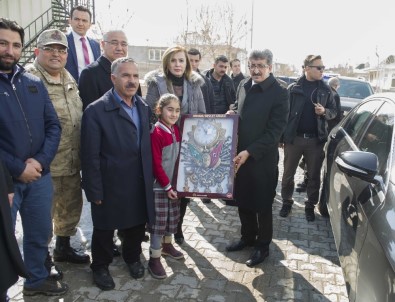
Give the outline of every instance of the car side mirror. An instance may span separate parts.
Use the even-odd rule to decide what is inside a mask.
[[[339,169],[347,175],[361,179],[370,183],[375,183],[377,182],[375,178],[378,172],[378,159],[376,154],[370,152],[356,151],[347,151],[342,153],[336,157],[335,161]]]

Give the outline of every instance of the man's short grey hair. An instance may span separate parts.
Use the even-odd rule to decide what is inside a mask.
[[[105,34],[104,32],[102,40],[104,41],[108,41],[108,36],[111,34],[116,33],[120,33],[124,35],[125,35],[126,39],[126,43],[127,41],[126,33],[122,30],[116,29],[112,29],[114,30],[108,30]]]
[[[252,50],[249,54],[249,60],[266,60],[266,61],[268,65],[272,65],[273,60],[273,56],[272,52],[268,49],[263,49],[265,50]]]
[[[138,65],[133,58],[127,57],[121,57],[123,58],[119,58],[113,61],[111,65],[111,73],[114,74],[116,73],[120,65],[124,63],[132,63],[138,66]]]
[[[331,77],[328,81],[328,85],[333,88],[338,87],[340,84],[340,82],[338,78],[336,77]]]

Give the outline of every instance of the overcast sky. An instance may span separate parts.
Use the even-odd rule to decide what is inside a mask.
[[[354,65],[368,61],[372,64],[377,64],[376,47],[381,60],[391,54],[395,55],[395,39],[394,35],[395,25],[394,10],[390,0],[363,1],[359,0],[284,0],[280,1],[250,0],[178,0],[164,1],[160,0],[146,1],[101,0],[96,2],[96,13],[97,19],[105,28],[116,27],[127,24],[126,30],[131,45],[170,46],[181,32],[185,31],[188,17],[190,30],[192,29],[197,9],[202,5],[210,5],[218,7],[227,3],[231,4],[239,16],[245,16],[247,23],[246,28],[249,36],[240,44],[249,50],[251,45],[251,24],[253,24],[253,32],[252,46],[259,49],[268,48],[273,52],[275,61],[300,66],[307,54],[321,54],[325,65],[329,67],[339,64],[347,64]],[[110,2],[111,10],[107,7]],[[252,5],[253,9],[253,23],[252,20]]]

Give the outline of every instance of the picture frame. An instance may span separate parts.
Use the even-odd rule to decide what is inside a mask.
[[[173,185],[176,189],[178,197],[184,197],[218,199],[234,199],[234,185],[235,171],[233,161],[237,151],[237,134],[239,115],[235,114],[230,115],[222,114],[198,114],[194,115],[188,114],[181,117],[181,140],[180,153],[176,163]]]

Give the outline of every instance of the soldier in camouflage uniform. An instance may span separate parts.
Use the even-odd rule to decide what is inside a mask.
[[[65,261],[73,263],[90,263],[89,255],[77,253],[70,245],[70,236],[75,235],[77,225],[80,219],[82,208],[82,196],[80,170],[80,128],[82,113],[82,102],[79,96],[77,84],[69,72],[64,68],[67,60],[68,43],[66,37],[61,31],[54,29],[44,31],[40,36],[35,51],[36,58],[33,64],[27,67],[28,71],[41,78],[48,91],[51,100],[58,115],[62,129],[61,139],[57,153],[50,167],[54,188],[54,197],[52,211],[54,230],[56,237],[56,246],[54,250],[54,260],[61,262]]]

